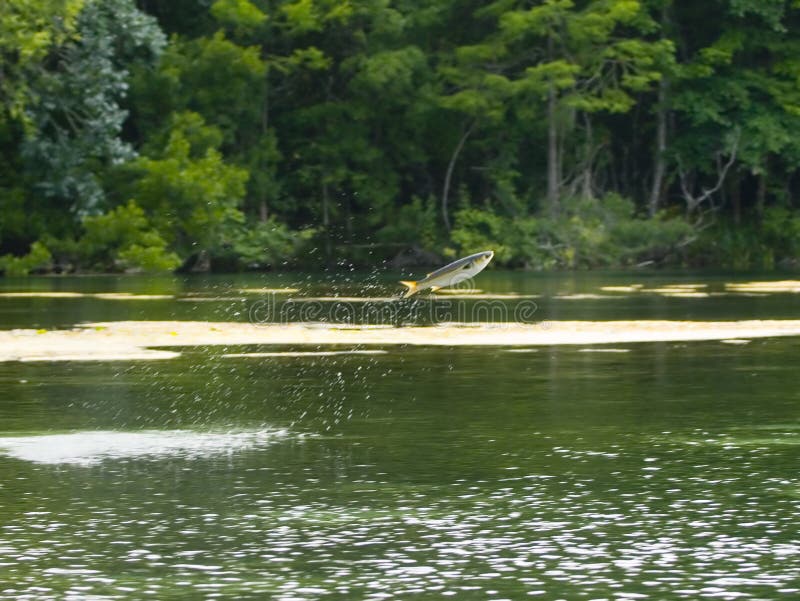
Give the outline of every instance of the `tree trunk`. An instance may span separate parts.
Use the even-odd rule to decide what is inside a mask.
[[[329,202],[328,184],[324,182],[322,187],[323,213],[323,227],[325,231],[325,255],[326,265],[331,266],[333,254],[332,251],[332,243],[330,227]]]
[[[730,195],[733,211],[733,217],[734,223],[738,226],[741,222],[741,186],[740,177],[738,172],[735,172],[731,180],[730,191]]]
[[[547,192],[546,201],[547,205],[546,209],[548,216],[555,217],[557,213],[558,207],[560,184],[559,169],[558,135],[556,119],[557,105],[557,93],[552,83],[548,92],[548,104],[547,108],[548,130],[547,165]]]
[[[558,141],[557,117],[558,99],[554,83],[550,82],[548,93],[547,110],[548,132],[547,159],[547,179],[546,212],[549,217],[557,216],[560,192],[561,178],[559,146]],[[554,52],[554,41],[551,35],[547,41],[547,59],[552,60]]]
[[[657,122],[656,143],[653,180],[648,203],[648,213],[651,218],[655,216],[661,206],[664,192],[664,178],[666,170],[667,133],[668,123],[667,97],[669,81],[663,73],[659,83],[657,106]],[[667,37],[667,31],[669,24],[668,8],[670,3],[666,0],[662,3],[660,19],[662,39]]]
[[[659,82],[657,126],[655,160],[653,181],[648,204],[648,213],[651,218],[655,216],[661,205],[663,190],[663,185],[666,168],[667,132],[667,113],[666,100],[668,83],[664,75]]]
[[[766,202],[767,184],[767,174],[766,170],[758,177],[758,183],[756,205],[756,210],[759,217],[763,216]]]
[[[350,196],[345,196],[344,200],[345,220],[345,231],[346,241],[348,244],[352,243],[353,237],[353,220],[351,207],[350,200]]]
[[[269,83],[268,85],[269,70],[267,69],[264,80],[264,99],[261,112],[261,122],[262,134],[267,135],[269,128]],[[266,197],[262,197],[259,204],[259,218],[262,223],[267,221],[269,216],[267,201]]]
[[[585,112],[583,116],[586,128],[586,135],[585,156],[583,168],[582,183],[582,197],[586,199],[594,199],[593,190],[593,132],[591,118]]]
[[[446,173],[444,181],[441,203],[442,218],[447,231],[451,231],[451,225],[449,217],[449,209],[448,205],[449,199],[449,193],[453,171],[459,155],[463,148],[477,121],[476,119],[469,126],[462,135],[451,156]]]

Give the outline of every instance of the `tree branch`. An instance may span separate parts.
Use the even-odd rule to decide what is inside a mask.
[[[684,170],[679,156],[677,160],[681,190],[687,205],[687,213],[692,213],[702,204],[711,198],[717,192],[718,192],[724,183],[730,168],[734,163],[736,159],[740,137],[740,131],[737,129],[729,151],[729,157],[725,164],[720,167],[721,152],[716,153],[715,158],[717,165],[717,180],[715,185],[710,188],[702,188],[702,192],[699,196],[695,196],[690,190],[687,174]]]

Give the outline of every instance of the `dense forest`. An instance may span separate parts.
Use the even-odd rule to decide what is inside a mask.
[[[384,265],[439,259],[492,247],[498,264],[535,269],[643,265],[676,265],[764,268],[796,265],[800,258],[800,183],[794,175],[800,162],[800,0],[495,0],[9,0],[2,1],[0,15],[0,270],[9,275],[46,271],[139,271]]]

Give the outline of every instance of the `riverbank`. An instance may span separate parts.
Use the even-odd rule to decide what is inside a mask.
[[[800,320],[693,321],[642,320],[638,321],[550,321],[533,324],[503,323],[445,323],[428,327],[398,327],[369,325],[295,324],[255,324],[235,322],[175,321],[127,321],[92,323],[69,329],[51,331],[27,329],[0,331],[0,361],[79,361],[158,360],[174,358],[180,355],[179,348],[192,346],[277,345],[297,345],[313,347],[345,344],[350,347],[418,345],[445,346],[508,346],[597,345],[645,342],[663,342],[744,339],[784,336],[800,336]]]

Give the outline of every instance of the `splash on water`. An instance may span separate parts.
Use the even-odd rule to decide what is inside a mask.
[[[35,435],[14,437],[0,437],[0,452],[13,458],[43,464],[69,464],[86,466],[96,464],[107,459],[121,459],[147,457],[160,458],[167,456],[175,456],[183,458],[198,458],[237,451],[264,445],[286,436],[286,431],[280,429],[244,432],[200,432],[180,430],[124,432],[120,431],[88,431],[60,434]]]

